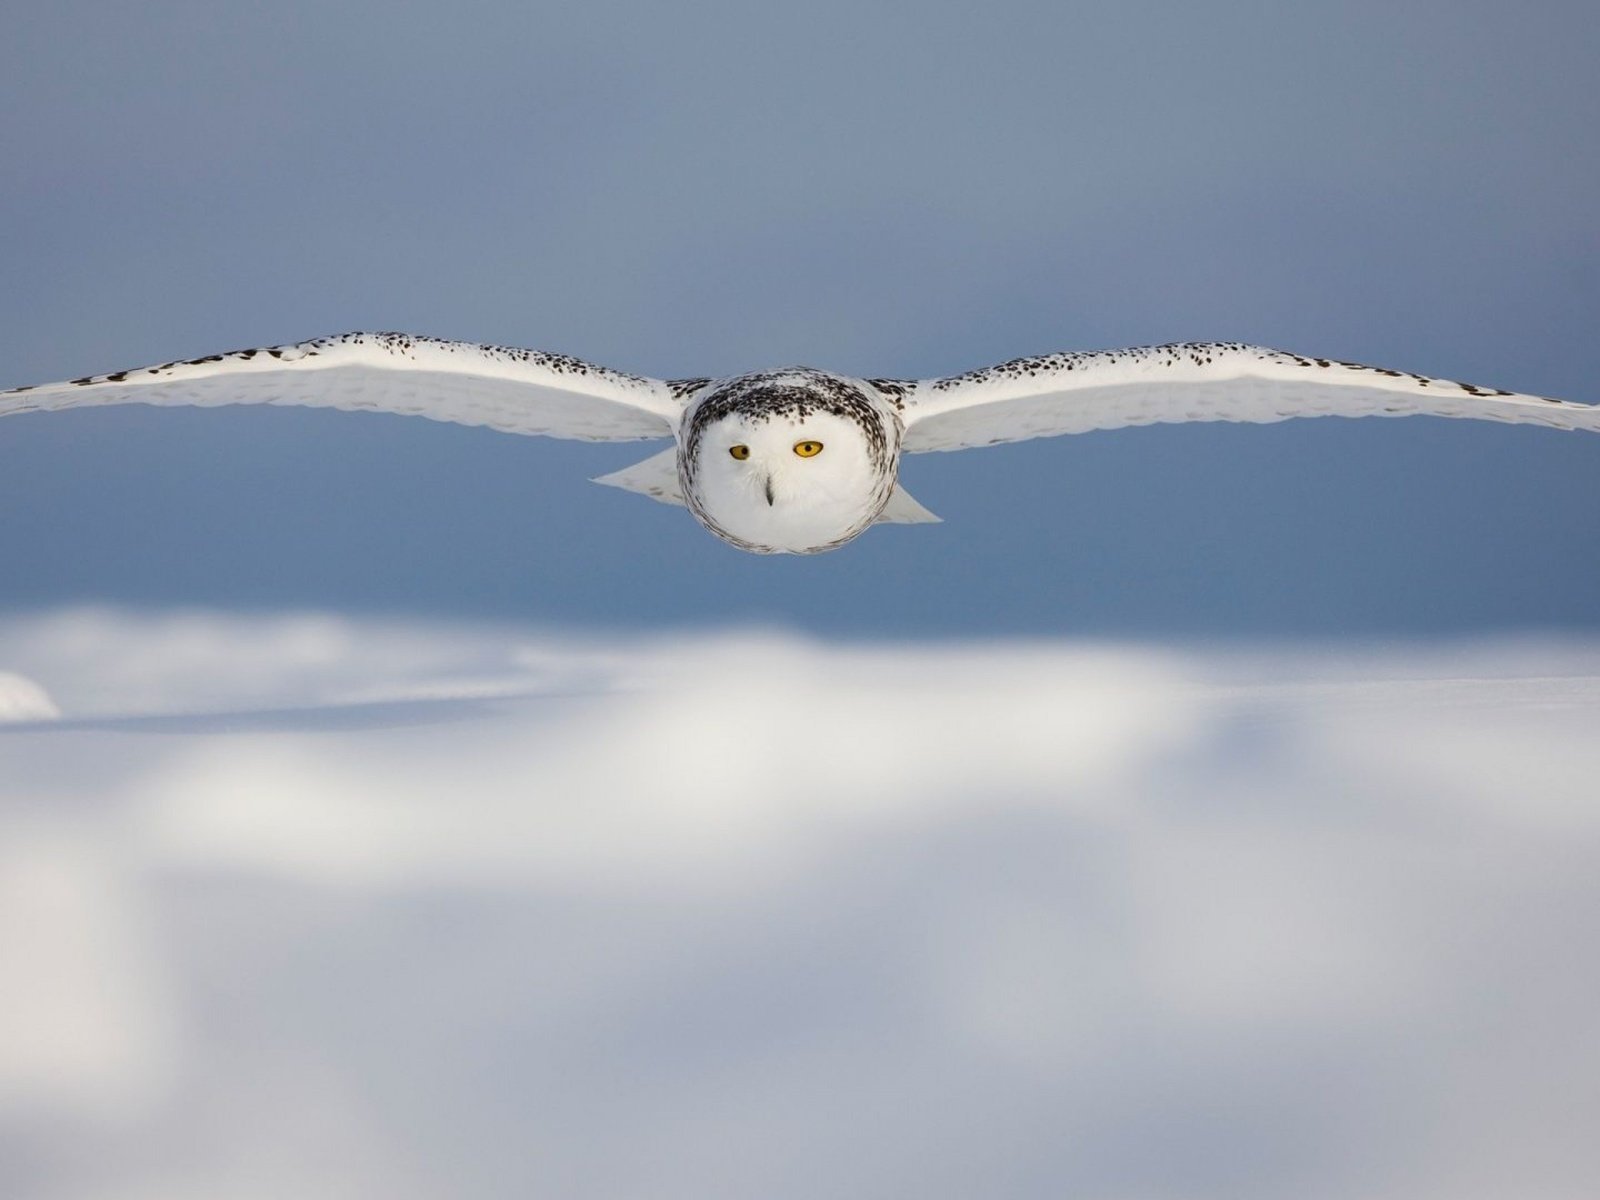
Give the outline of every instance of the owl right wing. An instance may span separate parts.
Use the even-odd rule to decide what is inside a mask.
[[[210,406],[251,403],[305,406],[411,415],[512,433],[600,441],[672,438],[684,406],[678,392],[666,382],[611,370],[558,354],[394,333],[352,333],[287,345],[249,349],[50,384],[0,391],[0,416],[97,405],[131,403]]]

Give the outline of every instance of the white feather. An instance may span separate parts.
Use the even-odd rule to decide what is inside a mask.
[[[675,445],[644,460],[617,471],[593,479],[592,482],[641,494],[665,504],[688,506],[681,487],[678,466],[678,449]]]
[[[876,519],[876,523],[897,523],[906,524],[929,523],[941,523],[942,519],[929,510],[908,493],[901,484],[897,482],[885,506]]]

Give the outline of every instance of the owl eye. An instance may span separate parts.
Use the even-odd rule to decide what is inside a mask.
[[[735,444],[729,448],[729,453],[734,459],[742,461],[748,459],[750,455],[750,448],[744,444]]]
[[[823,443],[813,440],[804,440],[795,444],[793,448],[795,454],[804,458],[814,457],[822,451]]]

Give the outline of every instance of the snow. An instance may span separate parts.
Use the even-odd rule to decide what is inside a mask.
[[[50,695],[0,731],[0,1191],[18,1197],[653,1195],[1580,1196],[1600,1171],[1600,964],[1592,949],[1600,886],[1600,641],[1543,639],[1400,646],[1192,648],[1061,642],[838,644],[755,630],[617,640],[560,631],[337,617],[74,610],[0,620],[0,668],[33,682],[0,695]]]
[[[48,720],[60,714],[46,692],[35,682],[21,675],[11,672],[0,671],[0,722]]]

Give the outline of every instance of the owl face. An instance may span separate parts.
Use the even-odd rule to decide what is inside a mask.
[[[876,456],[864,426],[852,417],[803,406],[787,411],[735,410],[705,424],[696,441],[687,482],[692,507],[710,530],[734,544],[761,552],[810,553],[838,545],[863,531],[884,507],[893,484],[892,465],[886,465],[881,447]]]

